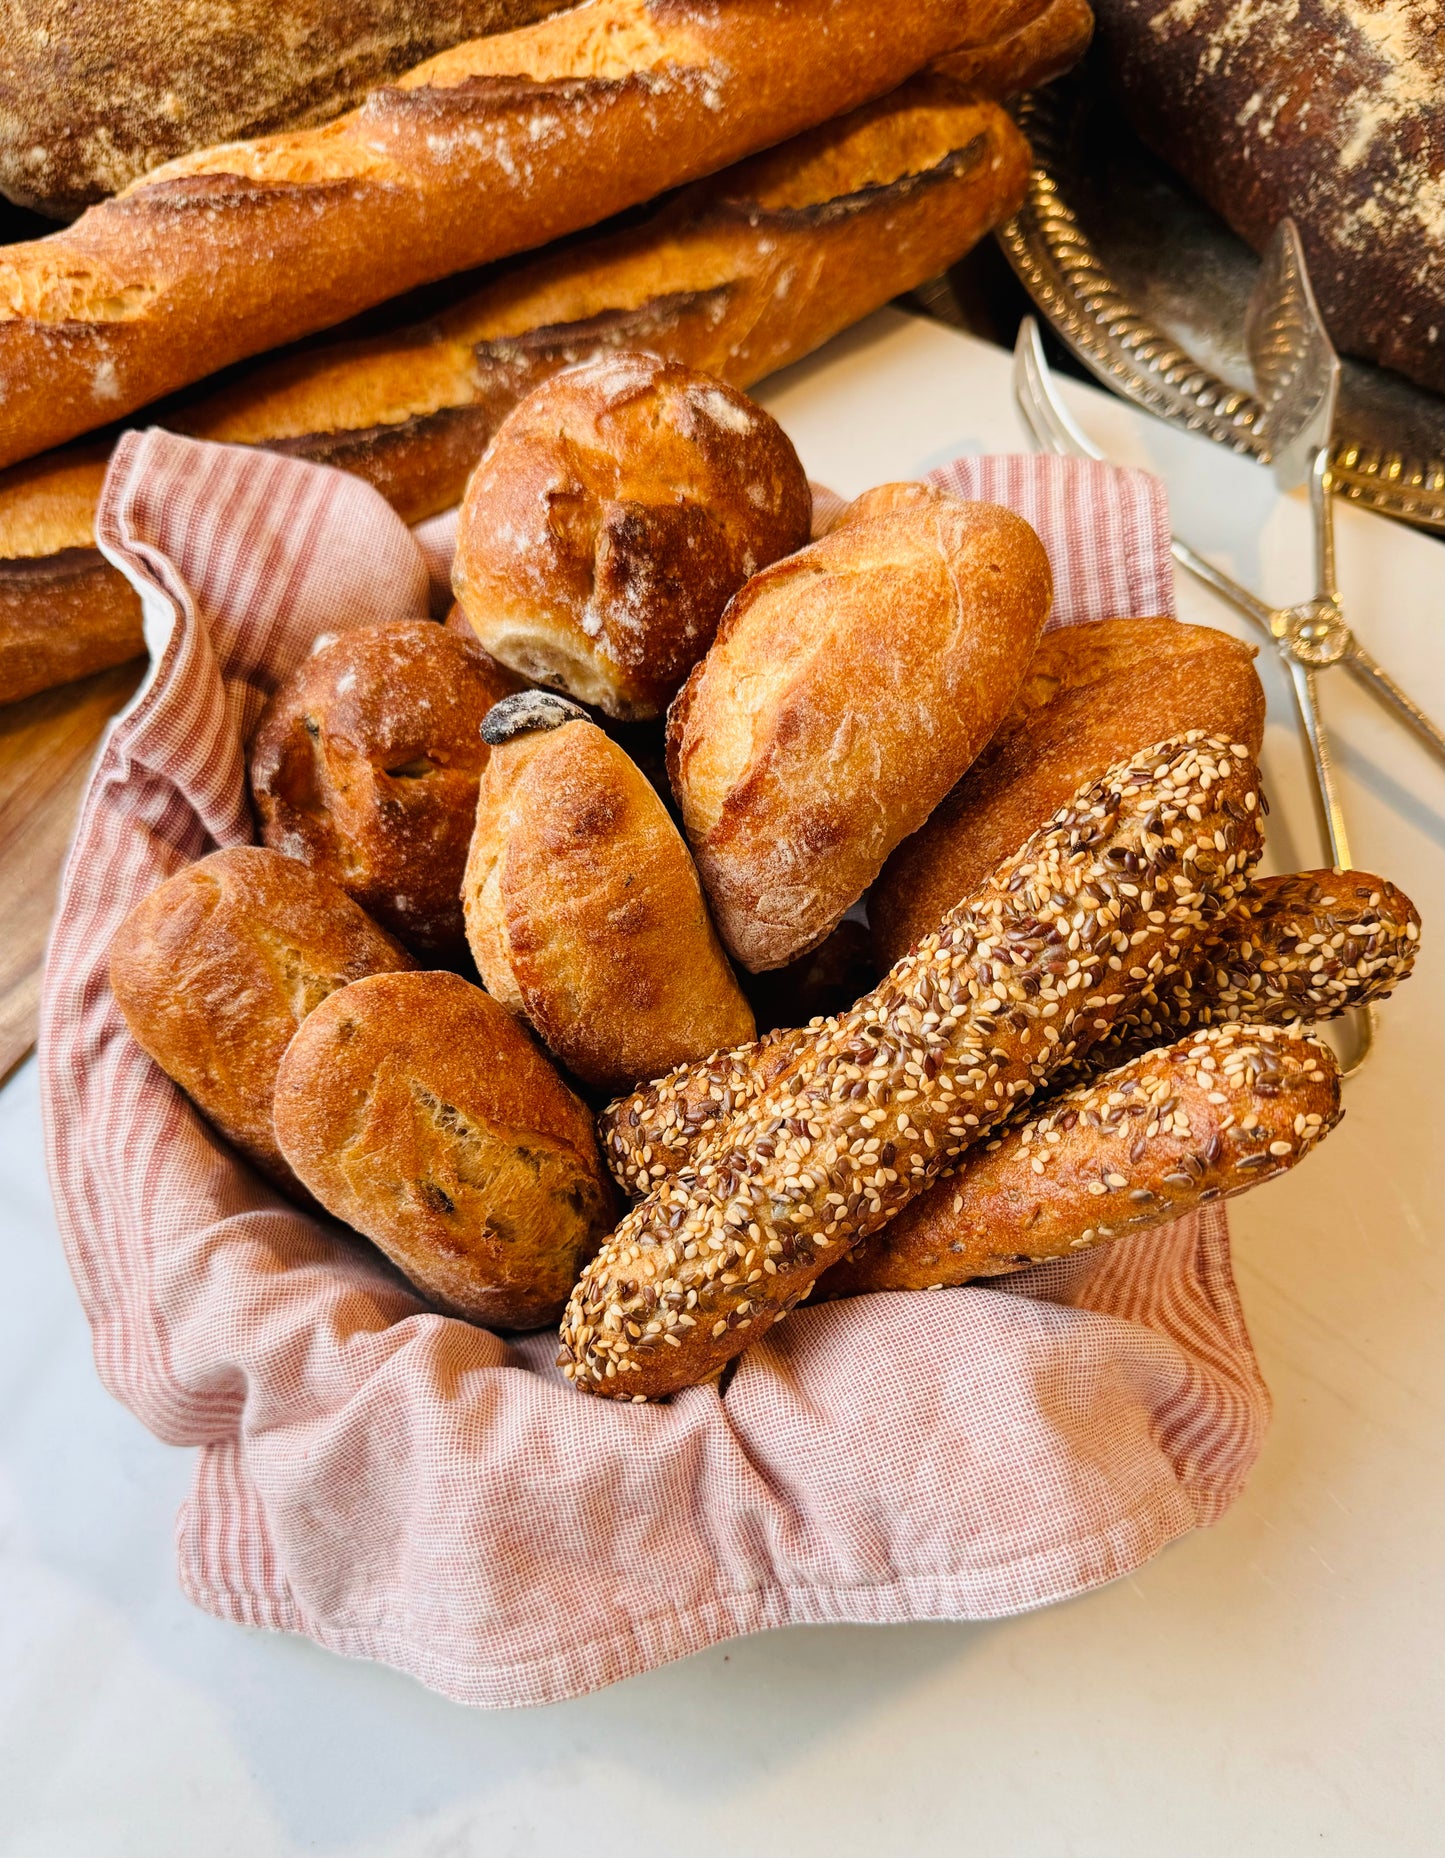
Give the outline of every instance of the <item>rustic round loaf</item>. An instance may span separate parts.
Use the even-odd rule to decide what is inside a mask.
[[[373,976],[335,994],[307,1020],[285,1054],[276,1085],[274,1112],[277,1138],[290,1166],[325,1208],[374,1242],[430,1301],[450,1313],[511,1330],[537,1327],[556,1320],[577,1275],[609,1227],[613,1204],[588,1113],[510,1014],[479,989],[448,971]]]
[[[1053,586],[1045,549],[1028,522],[1001,506],[960,500],[921,485],[873,491],[825,537],[753,578],[732,603],[714,644],[668,711],[668,766],[684,822],[724,942],[750,970],[777,968],[821,941],[874,879],[891,848],[918,828],[986,745],[1013,701],[1046,621]]]
[[[886,970],[1087,782],[1150,743],[1195,729],[1241,744],[1258,756],[1264,728],[1265,697],[1253,664],[1256,649],[1216,630],[1163,618],[1129,618],[1063,627],[1041,639],[1013,707],[983,754],[922,827],[896,847],[870,893],[868,908],[878,966]]]
[[[296,1184],[277,1144],[270,1114],[277,1069],[298,1024],[333,991],[374,972],[410,969],[412,959],[337,886],[305,865],[266,848],[244,847],[218,851],[184,868],[145,898],[125,919],[111,947],[111,987],[132,1036],[230,1142],[272,1178],[289,1187]]]
[[[706,374],[641,353],[622,352],[567,369],[528,394],[502,423],[471,480],[459,519],[453,586],[466,617],[486,650],[530,680],[560,688],[618,718],[657,716],[711,641],[728,600],[754,572],[807,542],[812,500],[803,467],[778,423],[737,390]]]
[[[264,843],[326,873],[411,948],[451,956],[465,947],[459,894],[480,777],[488,752],[480,732],[484,715],[519,682],[462,634],[425,620],[401,620],[321,640],[309,658],[278,687],[263,712],[250,745],[250,781]]]
[[[539,691],[508,699],[488,720],[488,735],[507,727],[507,739],[495,742],[482,782],[462,894],[469,942],[482,978],[492,996],[531,1022],[551,1050],[587,1085],[612,1093],[754,1036],[754,1020],[713,930],[692,858],[654,789],[622,750],[572,705]]]

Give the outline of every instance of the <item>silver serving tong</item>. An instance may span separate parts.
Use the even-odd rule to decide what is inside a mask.
[[[1276,648],[1290,677],[1302,733],[1314,772],[1317,807],[1332,866],[1347,869],[1353,862],[1318,699],[1317,672],[1340,663],[1444,759],[1445,736],[1355,639],[1343,617],[1335,569],[1329,452],[1340,366],[1318,312],[1294,223],[1286,218],[1278,228],[1265,255],[1247,313],[1246,339],[1264,413],[1257,429],[1269,444],[1269,460],[1283,489],[1309,483],[1315,547],[1316,591],[1311,599],[1291,608],[1273,609],[1175,536],[1171,551],[1179,564],[1253,623]],[[1014,391],[1023,418],[1038,449],[1106,461],[1103,453],[1082,433],[1058,398],[1035,319],[1023,319],[1015,348]],[[1374,1009],[1364,1008],[1349,1016],[1351,1037],[1342,1075],[1351,1076],[1359,1069],[1373,1042]]]

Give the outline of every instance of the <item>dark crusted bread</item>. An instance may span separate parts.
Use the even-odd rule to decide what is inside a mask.
[[[1400,371],[1436,392],[1445,391],[1445,8],[1435,0],[1096,0],[1098,41],[1137,132],[1255,248],[1261,250],[1282,217],[1293,216],[1299,226],[1318,300],[1337,347]]]
[[[399,620],[319,641],[316,650],[274,691],[253,732],[248,759],[253,800],[265,843],[324,872],[410,948],[451,957],[465,949],[460,890],[481,776],[489,751],[481,735],[482,720],[495,703],[518,688],[518,680],[462,634],[425,620]]]
[[[55,218],[69,218],[164,161],[205,146],[323,121],[360,102],[368,90],[461,40],[516,28],[569,4],[569,0],[226,0],[83,0],[0,0],[0,193]]]
[[[555,1319],[580,1268],[595,1250],[612,1217],[612,1194],[598,1157],[590,1116],[513,1017],[476,987],[449,971],[374,976],[331,996],[290,1043],[277,1080],[274,1111],[278,1142],[297,1175],[328,1210],[373,1241],[435,1305],[476,1321],[511,1329],[534,1328]]]

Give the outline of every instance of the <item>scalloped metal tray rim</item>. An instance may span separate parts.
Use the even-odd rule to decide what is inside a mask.
[[[1001,248],[1035,304],[1078,359],[1115,391],[1161,417],[1252,456],[1263,457],[1265,449],[1254,428],[1263,411],[1255,397],[1226,383],[1141,315],[1111,277],[1069,201],[1061,176],[1060,145],[1067,128],[1068,87],[1026,95],[1015,110],[1035,154],[1024,206],[996,232]],[[1418,460],[1353,441],[1346,435],[1336,443],[1331,463],[1338,493],[1368,507],[1428,529],[1445,531],[1445,459]]]

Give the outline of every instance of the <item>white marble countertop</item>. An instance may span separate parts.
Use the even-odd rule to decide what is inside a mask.
[[[1385,1012],[1377,1055],[1348,1090],[1346,1123],[1306,1168],[1235,1205],[1236,1273],[1277,1413],[1246,1495],[1219,1526],[1174,1545],[1134,1577],[1062,1607],[994,1624],[794,1629],[734,1643],[577,1703],[510,1715],[471,1714],[378,1667],[347,1663],[296,1639],[244,1632],[191,1611],[173,1582],[171,1520],[189,1482],[188,1455],[155,1442],[95,1381],[86,1330],[58,1249],[42,1165],[35,1065],[24,1066],[0,1097],[0,1854],[8,1858],[522,1858],[580,1845],[600,1858],[662,1843],[693,1858],[971,1858],[1409,1857],[1436,1852],[1442,1819],[1441,1204],[1445,791],[1426,755],[1338,674],[1325,681],[1358,860],[1409,888],[1427,921],[1418,977]],[[939,326],[885,311],[764,390],[815,476],[849,493],[969,451],[1025,449],[1008,394],[1008,357]],[[1069,389],[1081,421],[1119,457],[1156,468],[1170,484],[1178,530],[1272,599],[1307,592],[1307,515],[1264,471],[1081,388]],[[1445,547],[1380,519],[1341,509],[1339,543],[1346,606],[1363,639],[1440,715],[1445,614]],[[1267,667],[1273,866],[1320,863],[1285,686]],[[1239,630],[1209,596],[1181,587],[1184,616]]]

